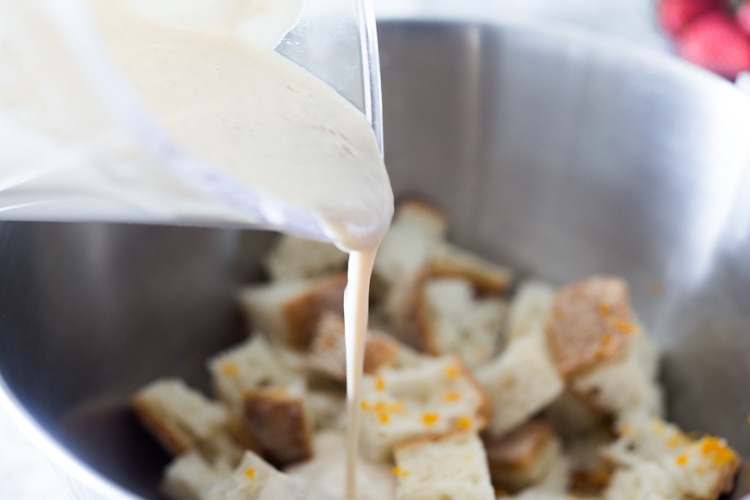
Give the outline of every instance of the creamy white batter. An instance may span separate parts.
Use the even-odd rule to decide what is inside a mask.
[[[356,465],[358,461],[359,399],[368,311],[369,283],[377,247],[388,229],[393,211],[393,194],[371,125],[361,113],[329,87],[268,48],[252,46],[235,37],[217,34],[215,30],[181,29],[158,24],[127,10],[119,0],[91,0],[111,51],[130,82],[160,124],[180,147],[239,181],[319,214],[333,242],[350,253],[348,285],[345,296],[347,363],[348,430],[345,459],[346,469],[343,487],[346,498],[356,498]],[[311,480],[322,481],[329,475],[315,475]]]
[[[332,240],[349,251],[377,246],[388,226],[392,215],[392,193],[386,171],[370,124],[361,113],[332,89],[296,65],[269,49],[251,46],[236,38],[161,26],[131,13],[118,0],[90,0],[112,52],[127,78],[160,124],[181,148],[243,183],[315,212],[321,216]]]

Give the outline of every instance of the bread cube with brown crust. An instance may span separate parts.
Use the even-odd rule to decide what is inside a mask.
[[[396,338],[420,352],[430,355],[458,355],[472,368],[489,360],[495,352],[499,343],[507,307],[505,300],[496,295],[479,296],[471,281],[457,277],[449,278],[432,276],[428,268],[424,268],[405,284],[391,294],[387,307],[391,320],[391,330]]]
[[[636,329],[629,302],[628,286],[623,279],[607,276],[593,276],[564,287],[558,290],[554,298],[551,315],[547,324],[547,332],[552,353],[561,374],[566,378],[622,353]]]
[[[444,241],[438,241],[429,250],[426,261],[430,276],[434,278],[459,278],[468,281],[479,294],[491,294],[500,295],[507,292],[511,284],[513,275],[509,269],[483,258],[478,255]]]
[[[226,428],[228,420],[228,412],[223,406],[210,400],[178,379],[161,379],[151,383],[136,393],[131,402],[132,407],[141,422],[170,454],[178,455],[196,447],[199,442],[206,440]]]
[[[345,325],[343,317],[337,314],[328,312],[322,315],[318,323],[315,335],[308,356],[308,364],[313,370],[339,381],[346,381],[346,373]],[[398,343],[377,332],[371,331],[367,335],[364,359],[364,373],[370,374],[374,373],[381,367],[390,365],[395,361],[399,347]]]
[[[559,458],[561,447],[548,422],[540,419],[534,419],[523,424],[503,436],[496,437],[486,434],[483,438],[493,486],[507,492],[517,492],[542,480],[550,469],[554,461]]]
[[[343,314],[343,295],[347,282],[346,273],[340,273],[308,281],[296,281],[272,283],[245,288],[240,294],[240,300],[255,328],[267,336],[275,344],[299,351],[306,350],[312,341],[318,321],[323,313],[328,312]]]
[[[305,388],[298,384],[291,384],[288,386],[265,389],[251,389],[246,391],[243,398],[244,408],[243,418],[247,429],[257,443],[261,453],[271,463],[279,468],[311,458],[313,454],[312,427],[312,418],[305,404]]]

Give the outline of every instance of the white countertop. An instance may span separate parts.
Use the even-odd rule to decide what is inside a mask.
[[[655,29],[651,0],[412,0],[374,0],[378,16],[383,18],[411,17],[480,19],[485,20],[511,20],[529,19],[559,22],[568,22],[658,50],[664,50],[667,46]],[[0,500],[30,500],[71,498],[67,481],[56,470],[48,458],[36,448],[11,418],[0,410]],[[486,15],[488,2],[493,2],[497,7],[491,18]]]

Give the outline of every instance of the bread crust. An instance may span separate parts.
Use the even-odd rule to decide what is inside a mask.
[[[136,394],[131,401],[131,406],[142,424],[157,440],[166,451],[172,455],[176,456],[188,451],[195,444],[193,438],[170,419],[165,418],[164,414],[149,401],[148,398],[140,394]]]
[[[317,324],[322,314],[328,312],[343,314],[343,296],[347,281],[347,273],[339,273],[314,281],[307,290],[282,304],[282,314],[286,328],[286,335],[285,344],[293,350],[306,350],[310,345],[314,337]]]
[[[551,314],[546,326],[550,348],[559,371],[563,377],[570,377],[601,362],[622,354],[636,329],[630,308],[628,287],[624,280],[615,277],[595,275],[559,289],[555,295]]]
[[[273,465],[279,468],[311,458],[313,453],[312,431],[309,419],[306,415],[306,409],[302,398],[288,396],[282,389],[274,389],[264,390],[248,390],[243,395],[244,413],[243,417],[247,429],[257,443],[264,457]]]
[[[315,336],[311,344],[309,354],[309,363],[312,368],[339,381],[346,381],[345,326],[343,316],[330,312],[325,312],[321,316],[317,326]],[[393,362],[397,355],[399,348],[397,343],[374,331],[369,331],[366,339],[364,359],[364,374],[375,374],[381,367],[389,365]]]

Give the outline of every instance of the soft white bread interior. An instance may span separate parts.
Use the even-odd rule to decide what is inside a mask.
[[[205,500],[212,487],[226,478],[231,470],[221,470],[211,464],[197,451],[190,451],[180,455],[171,462],[165,471],[160,487],[163,494],[172,500]]]
[[[170,454],[179,455],[197,446],[199,442],[205,441],[226,429],[228,418],[227,410],[221,405],[208,399],[201,393],[189,387],[180,379],[160,379],[145,386],[132,397],[131,405],[141,422],[156,438]]]
[[[243,406],[243,396],[246,390],[268,387],[284,386],[294,381],[301,379],[302,375],[287,362],[287,358],[281,356],[278,350],[274,349],[262,335],[254,334],[244,342],[211,358],[208,363],[208,367],[217,397],[225,403],[234,413],[241,414]]]
[[[432,346],[431,350],[436,354],[456,354],[471,368],[481,365],[494,355],[500,342],[502,327],[507,307],[504,300],[496,296],[478,297],[470,283],[463,278],[432,278],[424,282],[424,299],[423,304],[426,309],[422,326],[423,334],[426,338],[425,342]]]
[[[367,375],[363,380],[361,405],[363,409],[361,432],[361,453],[370,460],[379,461],[387,459],[396,444],[418,437],[443,435],[460,430],[480,430],[486,426],[489,416],[487,397],[461,362],[456,357],[448,356],[434,359],[425,359],[416,366],[399,369],[384,368],[376,375]]]
[[[543,330],[537,328],[525,335],[513,340],[500,355],[481,367],[476,372],[477,379],[491,399],[492,413],[489,430],[494,436],[500,436],[512,430],[546,407],[560,395],[565,387],[563,381],[548,350],[546,337]]]
[[[433,205],[417,200],[405,200],[398,206],[390,229],[380,246],[374,266],[374,278],[389,288],[403,281],[404,277],[412,276],[420,269],[426,260],[433,245],[444,238],[448,227],[447,217],[443,212]]]
[[[550,314],[555,291],[551,285],[537,280],[526,280],[519,285],[509,305],[505,329],[508,342],[528,332],[540,327],[544,328]]]
[[[304,281],[275,282],[244,288],[239,295],[240,302],[245,310],[252,325],[270,339],[273,344],[296,350],[306,350],[313,339],[316,326],[322,314],[328,311],[343,314],[343,295],[347,280],[346,272]]]
[[[600,411],[617,419],[625,418],[629,413],[643,413],[657,417],[663,413],[663,408],[661,390],[655,377],[656,373],[654,369],[643,365],[649,363],[655,350],[652,343],[644,333],[634,333],[622,352],[570,378],[569,383],[573,391],[582,396],[591,405]]]
[[[331,496],[322,491],[315,488],[299,478],[294,478],[277,470],[253,452],[248,451],[234,471],[211,488],[205,496],[205,500],[273,500],[277,499],[292,500],[334,500]]]
[[[319,277],[323,275],[337,273],[345,270],[348,257],[346,253],[340,250],[332,244],[305,239],[292,236],[284,235],[279,238],[272,249],[264,260],[264,265],[272,281],[278,282],[285,281],[298,281]]]
[[[491,484],[489,472],[482,442],[475,432],[460,432],[437,438],[423,438],[399,445],[395,450],[396,498],[400,500],[494,500],[495,494]]]
[[[617,500],[633,498],[666,498],[716,500],[723,494],[731,491],[735,474],[741,464],[740,456],[721,439],[709,436],[694,438],[687,435],[675,426],[645,415],[638,415],[620,423],[618,429],[621,437],[604,451],[605,455],[617,466],[610,485],[603,495],[606,500]]]

